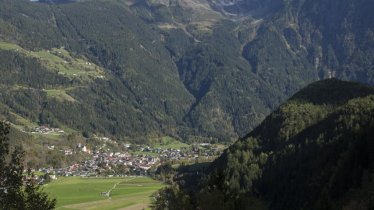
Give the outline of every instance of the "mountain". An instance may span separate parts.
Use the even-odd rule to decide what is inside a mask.
[[[373,39],[370,34],[373,30],[372,20],[372,14],[365,8],[373,8],[372,2],[368,1],[268,1],[230,1],[230,4],[240,7],[243,11],[234,16],[221,12],[222,17],[210,18],[208,23],[202,22],[187,15],[186,19],[177,20],[173,27],[179,28],[181,23],[184,27],[180,30],[187,30],[189,35],[198,40],[189,44],[193,46],[186,50],[184,46],[189,42],[175,46],[175,41],[168,43],[167,47],[172,53],[177,64],[180,77],[188,91],[195,96],[196,101],[183,120],[198,133],[208,136],[242,136],[261,122],[269,112],[301,88],[314,81],[322,79],[335,77],[340,79],[358,81],[373,84],[371,80]],[[172,4],[160,6],[171,11],[178,11],[176,6]],[[165,24],[168,20],[152,18],[159,25]],[[197,11],[192,9],[192,16],[201,17]],[[214,5],[223,1],[211,1],[210,5],[217,10]],[[249,4],[248,8],[239,6],[243,4]],[[259,15],[260,11],[268,11]]]
[[[20,126],[27,127],[31,124],[48,125],[82,133],[104,135],[132,141],[145,142],[151,137],[169,135],[188,141],[231,141],[243,136],[257,125],[283,101],[300,89],[313,81],[331,77],[373,84],[373,51],[374,47],[372,2],[368,0],[355,1],[351,0],[336,1],[308,0],[270,0],[264,1],[252,0],[230,1],[192,0],[125,0],[46,1],[34,2],[26,0],[0,0],[0,45],[2,78],[0,87],[2,92],[0,106],[1,116]]]
[[[273,112],[257,127],[245,137],[236,142],[205,170],[208,175],[200,180],[200,186],[196,189],[191,184],[190,174],[181,174],[177,176],[180,188],[190,200],[185,202],[196,206],[192,208],[207,209],[372,209],[374,205],[374,156],[372,152],[374,145],[372,134],[374,127],[374,88],[361,84],[330,79],[313,83],[297,93]]]
[[[120,137],[144,136],[159,133],[163,130],[175,129],[176,123],[187,112],[189,105],[195,101],[179,80],[178,72],[167,51],[161,43],[160,35],[151,30],[145,23],[135,17],[117,2],[108,3],[96,1],[60,4],[49,4],[24,1],[3,1],[1,14],[3,26],[2,35],[4,39],[2,50],[2,60],[4,87],[3,99],[7,112],[19,114],[30,121],[59,127],[64,126],[81,131],[93,132]],[[59,91],[65,98],[50,94],[51,91]]]

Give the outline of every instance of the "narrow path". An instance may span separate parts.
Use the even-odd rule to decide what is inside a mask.
[[[134,177],[134,178],[123,181],[120,181],[115,184],[114,185],[111,189],[108,190],[109,198],[107,199],[110,199],[111,194],[112,190],[114,190],[117,186],[119,184],[122,182],[127,182],[135,179],[137,177]]]
[[[121,181],[117,183],[112,187],[112,188],[108,190],[109,200],[111,196],[111,191],[117,187],[117,185],[121,183]]]

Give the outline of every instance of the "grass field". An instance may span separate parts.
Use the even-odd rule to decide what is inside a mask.
[[[48,90],[43,90],[47,93],[47,97],[54,98],[55,98],[60,101],[64,101],[75,102],[75,99],[66,93],[66,91],[62,89],[50,89]]]
[[[151,196],[154,192],[163,187],[163,184],[148,177],[136,177],[114,178],[92,178],[70,177],[62,177],[45,186],[44,189],[49,194],[57,199],[57,203],[56,210],[81,210],[85,209],[100,210],[115,210],[119,209],[124,210],[134,210],[146,208],[149,206],[152,198]],[[111,196],[109,197],[101,196],[101,192],[107,192],[111,190]]]
[[[54,48],[49,50],[33,51],[27,50],[15,44],[10,43],[6,42],[0,40],[0,49],[5,50],[10,50],[19,52],[30,57],[36,58],[40,60],[42,64],[49,69],[58,71],[58,73],[63,75],[67,77],[78,77],[87,78],[91,77],[96,78],[105,78],[104,70],[98,66],[94,64],[89,62],[86,58],[82,57],[74,57],[67,51],[63,48]]]
[[[186,144],[175,139],[171,137],[167,136],[165,136],[165,137],[153,139],[150,140],[156,143],[152,146],[155,148],[168,149],[166,148],[179,149],[184,147],[188,147],[191,145]]]
[[[15,121],[16,125],[19,125],[18,129],[19,128],[23,127],[21,126],[33,127],[37,127],[37,124],[23,117],[16,113],[12,112],[9,113],[15,118]]]

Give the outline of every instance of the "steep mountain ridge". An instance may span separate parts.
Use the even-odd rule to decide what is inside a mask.
[[[196,178],[189,178],[197,173],[183,174],[176,176],[180,191],[174,194],[167,195],[172,206],[181,202],[172,199],[176,195],[186,198],[186,206],[191,205],[195,208],[206,209],[370,209],[374,207],[374,184],[373,180],[374,172],[374,157],[371,151],[374,146],[374,142],[371,134],[374,127],[374,88],[357,83],[345,82],[333,79],[316,82],[306,87],[295,95],[271,114],[256,128],[245,137],[237,141],[224,152],[222,156],[212,163],[206,171],[209,175],[200,179],[200,184],[197,190]]]

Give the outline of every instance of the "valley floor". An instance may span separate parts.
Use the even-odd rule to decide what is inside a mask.
[[[113,178],[92,178],[70,177],[59,177],[59,178],[44,186],[44,190],[57,200],[56,210],[61,210],[109,210],[137,210],[148,208],[152,200],[152,194],[164,186],[163,184],[148,177],[135,177]],[[107,192],[111,193],[109,197],[101,194]]]

